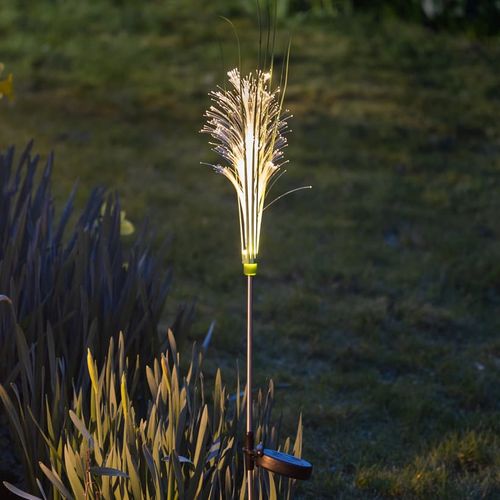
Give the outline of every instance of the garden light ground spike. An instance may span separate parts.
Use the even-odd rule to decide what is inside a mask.
[[[211,143],[213,150],[221,156],[225,164],[212,165],[215,171],[227,177],[235,189],[238,204],[243,272],[247,279],[247,350],[246,420],[245,460],[247,478],[248,500],[254,499],[254,465],[297,479],[308,479],[313,467],[306,461],[284,453],[255,446],[253,428],[252,399],[253,375],[253,280],[257,273],[257,258],[259,250],[262,216],[265,208],[292,191],[285,193],[266,205],[266,197],[273,184],[284,172],[281,167],[286,162],[283,158],[283,149],[287,144],[286,136],[288,115],[283,113],[283,98],[287,75],[288,60],[282,78],[283,87],[272,88],[273,65],[266,71],[260,69],[243,77],[237,68],[228,72],[229,89],[220,88],[210,93],[213,103],[205,114],[207,121],[201,132],[210,134],[215,141]]]

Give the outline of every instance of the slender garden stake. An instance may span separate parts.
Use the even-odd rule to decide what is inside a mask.
[[[309,477],[312,467],[308,462],[279,452],[255,447],[253,431],[252,398],[253,364],[253,278],[256,274],[263,212],[273,202],[296,189],[282,195],[266,205],[266,196],[274,183],[285,171],[280,168],[284,165],[283,149],[286,145],[287,117],[283,115],[283,92],[280,88],[272,89],[272,63],[268,72],[259,70],[242,78],[237,68],[228,72],[230,86],[227,90],[221,88],[210,93],[213,103],[206,113],[207,122],[201,131],[211,135],[215,142],[211,143],[215,152],[223,158],[225,165],[212,165],[215,171],[227,177],[236,190],[238,205],[243,271],[247,279],[247,343],[246,430],[245,459],[249,500],[254,498],[254,466],[258,465],[278,473],[301,479]],[[286,88],[286,70],[282,86]]]

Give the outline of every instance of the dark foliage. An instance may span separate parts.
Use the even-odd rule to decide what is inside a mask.
[[[90,347],[97,356],[105,353],[111,336],[123,331],[125,335],[127,355],[139,354],[144,361],[150,360],[162,347],[157,327],[170,286],[171,272],[163,272],[148,246],[147,235],[144,230],[129,245],[120,234],[121,214],[118,198],[99,188],[94,190],[85,208],[70,231],[65,231],[73,212],[74,190],[67,202],[60,218],[56,221],[50,187],[53,156],[49,156],[40,178],[36,181],[36,172],[41,157],[32,154],[30,143],[16,163],[13,147],[0,154],[0,292],[11,299],[16,320],[25,332],[26,340],[29,345],[42,342],[42,333],[48,328],[53,329],[55,356],[64,356],[68,368],[76,368],[71,378],[79,379],[84,370],[86,350]],[[0,380],[7,381],[15,363],[10,313],[7,307],[1,307],[0,320],[0,352],[4,360],[1,366]],[[178,315],[173,326],[178,336],[189,315],[189,311],[185,308]]]
[[[422,23],[434,29],[461,30],[473,31],[477,34],[488,35],[498,34],[500,25],[500,5],[493,0],[477,1],[473,0],[357,0],[351,0],[355,10],[374,10],[380,13],[392,13],[404,19]]]
[[[0,304],[0,380],[5,388],[11,383],[17,383],[16,398],[19,405],[23,431],[15,430],[24,436],[24,466],[28,471],[41,457],[36,451],[43,448],[43,438],[36,427],[47,428],[47,415],[54,414],[50,434],[58,435],[64,424],[73,387],[84,387],[88,384],[85,357],[89,348],[101,358],[106,354],[110,338],[124,332],[124,352],[132,359],[139,358],[145,362],[151,361],[165,348],[167,341],[165,333],[162,340],[158,330],[158,324],[170,287],[170,272],[164,272],[149,248],[145,230],[128,244],[121,235],[121,213],[118,198],[100,189],[94,190],[86,206],[70,230],[66,229],[73,214],[74,190],[67,202],[60,218],[56,220],[50,184],[53,159],[50,155],[38,180],[36,175],[40,157],[32,154],[32,144],[29,144],[16,163],[13,147],[0,154],[0,294],[3,298]],[[182,308],[172,325],[179,336],[189,323],[191,308]]]

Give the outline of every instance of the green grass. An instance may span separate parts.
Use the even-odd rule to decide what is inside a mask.
[[[294,25],[290,80],[286,103],[294,115],[287,158],[292,162],[279,187],[283,190],[310,183],[315,188],[277,203],[264,217],[260,272],[256,282],[256,372],[259,384],[273,376],[278,387],[277,398],[286,430],[292,434],[300,411],[304,414],[305,456],[315,464],[314,478],[300,487],[300,498],[495,498],[500,496],[500,339],[500,121],[499,40],[480,41],[433,32],[396,22],[357,17],[319,22],[305,19]],[[219,41],[228,66],[236,61],[230,30],[216,15],[229,13],[219,1],[208,8],[191,2],[145,2],[39,2],[35,5],[6,0],[0,9],[0,59],[15,76],[16,105],[0,102],[0,147],[36,138],[36,149],[45,155],[56,149],[55,188],[58,202],[64,199],[78,177],[80,203],[97,183],[118,190],[128,217],[138,226],[147,214],[160,238],[175,235],[168,260],[174,261],[176,301],[197,299],[197,317],[191,337],[200,339],[213,318],[217,323],[210,363],[222,366],[227,381],[234,373],[235,357],[244,362],[244,281],[240,274],[236,205],[231,185],[198,162],[214,160],[205,136],[198,134],[209,99],[206,93],[222,80]],[[250,68],[258,36],[252,20],[235,18]]]

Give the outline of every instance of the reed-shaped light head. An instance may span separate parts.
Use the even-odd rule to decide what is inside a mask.
[[[206,113],[207,121],[201,132],[210,134],[216,141],[212,143],[214,151],[223,158],[225,165],[212,165],[215,171],[227,177],[235,189],[237,195],[240,226],[242,258],[245,274],[255,274],[257,257],[259,250],[261,226],[266,197],[273,178],[277,178],[283,163],[283,149],[286,145],[287,116],[282,115],[282,97],[279,89],[270,89],[271,74],[261,71],[242,77],[238,69],[233,69],[228,73],[230,88],[210,92],[213,104]]]

